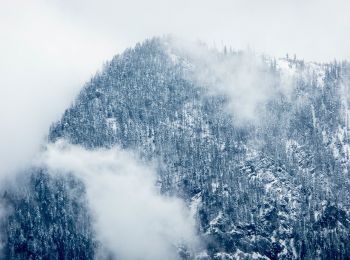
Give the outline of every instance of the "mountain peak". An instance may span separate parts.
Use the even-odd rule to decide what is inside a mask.
[[[50,127],[49,143],[54,144],[63,140],[73,146],[72,150],[83,156],[86,166],[96,159],[108,164],[83,167],[83,162],[76,163],[89,173],[93,169],[103,176],[110,174],[109,160],[115,159],[113,151],[126,150],[154,170],[158,195],[151,196],[165,204],[171,198],[180,199],[195,220],[196,238],[202,242],[197,246],[187,240],[179,241],[179,234],[169,237],[169,229],[163,230],[171,245],[172,257],[186,259],[289,259],[346,258],[350,253],[349,181],[349,113],[348,109],[349,67],[347,63],[318,64],[290,58],[275,59],[248,52],[220,51],[201,45],[182,43],[170,37],[149,39],[113,58],[83,89],[72,106],[67,109],[61,119]],[[28,184],[30,194],[20,194],[16,200],[6,199],[15,209],[8,221],[6,251],[8,258],[20,256],[27,257],[35,250],[35,255],[44,256],[44,251],[30,248],[29,242],[23,242],[22,235],[31,238],[48,250],[39,234],[65,225],[54,207],[64,195],[68,200],[58,208],[71,224],[66,230],[75,238],[75,245],[69,244],[68,234],[64,241],[56,242],[55,232],[48,233],[52,254],[81,257],[86,247],[91,251],[85,258],[90,258],[102,250],[112,257],[118,257],[118,252],[99,239],[108,233],[95,235],[91,228],[97,225],[91,216],[100,212],[89,212],[84,201],[85,189],[89,192],[93,183],[84,183],[79,167],[70,167],[70,175],[54,176],[46,167],[33,170]],[[150,219],[150,223],[138,227],[140,232],[156,232]],[[135,234],[133,227],[122,228],[126,235]],[[172,200],[170,209],[178,208],[181,202]],[[118,153],[127,162],[133,164],[135,160]],[[130,195],[138,191],[131,192],[122,185],[119,189]],[[126,205],[117,205],[122,217]],[[41,229],[22,228],[24,219],[27,226],[34,226]],[[166,219],[161,218],[166,228],[170,228]],[[117,172],[130,166],[117,167]],[[138,178],[133,173],[129,182]],[[156,212],[164,210],[154,205]],[[69,190],[79,190],[76,195]],[[54,213],[54,221],[48,221]],[[59,169],[65,170],[63,162]],[[21,246],[28,249],[17,250]]]

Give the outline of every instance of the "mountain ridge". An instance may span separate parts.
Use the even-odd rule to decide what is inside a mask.
[[[169,39],[152,38],[116,56],[95,76],[85,86],[71,107],[67,109],[60,120],[51,126],[48,139],[51,144],[63,138],[70,143],[90,149],[119,147],[134,151],[145,161],[155,160],[159,186],[162,194],[181,197],[195,213],[199,236],[205,246],[200,252],[184,247],[179,256],[184,259],[347,259],[350,254],[349,233],[350,224],[349,177],[349,116],[347,91],[349,87],[350,64],[346,63],[315,64],[287,58],[276,60],[240,52],[214,51],[201,47],[192,57],[193,49],[181,51],[177,46],[170,46]],[[25,239],[18,242],[15,238],[18,232],[41,243],[44,238],[32,236],[30,230],[21,228],[23,221],[22,212],[16,212],[6,222],[7,238],[5,253],[9,258],[18,259],[30,256],[43,256],[43,252],[30,250]],[[83,232],[75,230],[74,226],[79,224],[68,214],[73,224],[69,230],[78,237],[83,236],[85,240],[56,250],[56,255],[63,254],[65,258],[93,258],[100,242],[94,241],[93,220],[86,221]],[[48,178],[55,182],[57,178],[34,171],[29,187],[33,190],[18,200],[4,199],[16,209],[20,209],[26,196],[34,200],[26,206],[29,212],[35,211],[34,205],[38,203],[57,203],[53,197],[51,202],[43,202],[41,197],[31,197],[36,193],[55,191],[51,184],[34,185]],[[78,203],[82,215],[89,210],[85,208],[87,202]],[[33,227],[36,214],[26,220]],[[89,248],[87,256],[81,256],[82,248]],[[54,224],[48,223],[43,226],[43,231]],[[43,214],[51,209],[42,207]],[[58,226],[62,226],[57,215]]]

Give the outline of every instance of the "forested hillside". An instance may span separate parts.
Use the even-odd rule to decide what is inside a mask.
[[[350,259],[350,253],[350,112],[349,108],[350,64],[346,62],[319,64],[287,57],[278,59],[263,57],[250,53],[225,49],[221,51],[199,46],[200,52],[192,55],[193,50],[172,43],[172,39],[156,38],[144,42],[116,56],[86,84],[72,105],[64,113],[61,119],[49,129],[48,142],[53,143],[62,139],[89,149],[120,147],[134,152],[144,161],[156,162],[157,182],[163,195],[180,197],[195,213],[198,235],[204,246],[201,250],[187,249],[179,250],[179,258],[188,259]],[[103,246],[96,238],[92,224],[94,220],[86,199],[84,182],[71,174],[49,174],[48,169],[34,167],[20,176],[27,176],[17,187],[9,186],[0,199],[9,212],[1,223],[4,259],[93,259]],[[245,99],[245,95],[256,95],[255,99]]]

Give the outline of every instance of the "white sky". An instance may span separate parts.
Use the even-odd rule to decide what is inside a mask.
[[[350,1],[346,0],[217,0],[213,1],[205,0],[152,0],[144,1],[134,0],[122,1],[102,0],[98,1],[86,0],[56,0],[54,6],[63,14],[91,31],[98,31],[110,37],[118,46],[125,48],[136,42],[155,35],[171,33],[187,38],[200,39],[211,43],[215,42],[219,46],[223,43],[231,45],[235,48],[244,48],[248,45],[260,52],[265,52],[272,55],[283,56],[288,52],[310,60],[329,60],[335,58],[350,58]]]
[[[346,58],[350,60],[350,1],[346,0],[217,0],[213,1],[205,0],[130,0],[126,1],[94,0],[0,0],[0,91],[1,95],[0,110],[0,171],[5,172],[31,156],[37,148],[43,135],[47,133],[50,123],[57,119],[85,81],[99,68],[103,61],[110,59],[113,55],[148,37],[172,34],[191,40],[201,40],[221,48],[224,43],[236,49],[249,47],[257,51],[277,56],[284,56],[287,52],[309,60],[324,61]]]

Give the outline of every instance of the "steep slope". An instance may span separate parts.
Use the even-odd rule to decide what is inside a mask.
[[[115,145],[134,151],[144,160],[157,162],[157,171],[162,194],[180,196],[196,214],[199,233],[206,249],[192,254],[181,254],[182,258],[218,259],[347,259],[350,254],[349,179],[349,121],[348,98],[350,67],[348,63],[317,64],[288,59],[275,60],[253,56],[249,53],[228,51],[220,52],[198,46],[198,51],[174,44],[171,39],[151,39],[115,57],[87,83],[72,106],[66,110],[61,120],[53,124],[49,133],[49,142],[65,139],[88,149],[109,148]],[[92,258],[99,245],[94,238],[86,202],[69,193],[71,186],[84,194],[83,184],[76,180],[53,177],[35,170],[27,194],[6,193],[2,199],[15,210],[4,225],[7,230],[5,252],[8,257],[20,259],[39,256],[45,258],[51,253],[50,258]],[[65,213],[38,223],[37,219],[53,212],[48,205],[53,203]],[[55,194],[57,187],[49,183],[62,180],[62,190],[46,201],[36,193]],[[37,247],[51,252],[35,251],[29,244],[32,238],[38,243]],[[44,238],[40,232],[47,233],[53,244],[42,245]],[[57,228],[62,231],[58,239],[48,231]],[[78,205],[76,213],[70,211],[72,205]],[[35,184],[48,180],[44,186]],[[74,241],[74,245],[69,245],[68,240]],[[59,196],[68,193],[64,199]],[[63,242],[64,248],[57,248]]]

